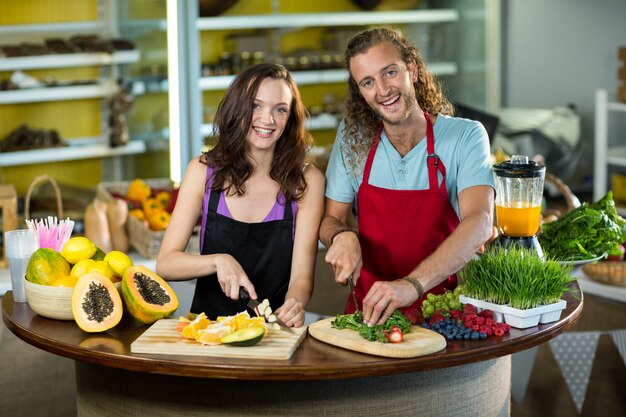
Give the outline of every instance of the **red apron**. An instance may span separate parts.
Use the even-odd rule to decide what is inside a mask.
[[[363,267],[355,288],[357,300],[360,304],[375,281],[392,281],[406,276],[438,248],[441,243],[454,231],[459,222],[458,216],[449,201],[446,186],[444,165],[434,152],[434,140],[433,127],[428,115],[424,112],[427,123],[427,166],[429,181],[429,190],[395,190],[377,187],[369,184],[370,171],[383,128],[379,128],[368,155],[364,169],[363,178],[357,195],[358,213],[359,239],[362,251]],[[456,285],[456,275],[452,275],[428,292],[440,294]],[[349,296],[345,311],[348,315],[356,310]],[[413,304],[402,309],[420,308],[425,295]],[[439,187],[437,173],[441,173],[443,180]]]

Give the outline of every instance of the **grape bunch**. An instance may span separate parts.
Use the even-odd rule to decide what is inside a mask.
[[[448,290],[442,294],[438,295],[430,293],[427,295],[427,299],[423,301],[421,309],[423,317],[426,319],[430,318],[438,310],[443,316],[448,316],[451,310],[459,310],[462,306],[459,300],[459,296],[463,294],[463,285],[459,285],[452,291]]]

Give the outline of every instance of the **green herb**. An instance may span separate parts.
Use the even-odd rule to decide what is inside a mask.
[[[544,253],[555,259],[563,261],[572,261],[590,259],[600,256],[606,253],[610,255],[622,255],[618,245],[626,241],[626,220],[617,214],[611,190],[604,197],[591,205],[585,203],[554,222],[545,224],[539,238]]]
[[[383,325],[377,325],[370,327],[363,323],[362,314],[359,310],[353,314],[343,315],[337,315],[331,323],[332,327],[339,329],[349,329],[357,331],[361,337],[369,341],[378,341],[386,344],[389,341],[385,335],[385,331],[390,331],[393,326],[397,326],[401,328],[403,334],[411,332],[411,324],[404,314],[396,309]]]
[[[542,260],[535,255],[531,250],[517,246],[501,247],[493,245],[489,247],[484,254],[477,259],[472,260],[457,273],[464,286],[464,293],[469,297],[478,299],[497,304],[505,304],[518,309],[527,309],[556,302],[561,299],[564,292],[569,291],[569,285],[576,279],[571,275],[572,265],[562,265],[552,259]]]

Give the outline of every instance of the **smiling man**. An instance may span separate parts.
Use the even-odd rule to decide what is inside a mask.
[[[328,249],[326,260],[334,271],[336,282],[344,286],[352,275],[358,304],[362,308],[364,321],[371,325],[383,323],[396,308],[418,308],[426,292],[441,293],[456,286],[456,273],[493,234],[494,181],[489,156],[489,140],[484,127],[478,122],[452,117],[453,107],[443,94],[439,84],[430,73],[416,48],[391,28],[378,27],[363,31],[349,41],[345,55],[346,65],[350,73],[345,117],[339,128],[327,170],[325,215],[320,230],[320,238]],[[358,232],[346,226],[350,212],[356,213]],[[348,299],[345,313],[355,312],[354,302]]]

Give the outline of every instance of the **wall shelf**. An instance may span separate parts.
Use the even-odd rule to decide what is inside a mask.
[[[0,91],[0,105],[5,104],[13,104],[72,100],[96,98],[110,97],[120,89],[115,82],[109,80],[99,84],[56,87],[49,87],[14,90]]]
[[[437,23],[458,21],[459,17],[458,11],[451,9],[440,9],[436,10],[415,10],[393,11],[367,12],[323,13],[311,13],[264,15],[232,16],[197,18],[196,25],[197,30],[224,30],[253,29],[290,28],[320,26],[324,27],[337,26],[356,26],[378,24]]]
[[[101,33],[107,29],[105,22],[101,21],[73,21],[71,22],[62,22],[48,23],[32,24],[4,25],[0,26],[0,35],[13,35],[22,34],[29,35],[35,33],[53,33],[51,32],[62,33],[93,32]]]
[[[84,53],[54,54],[19,57],[8,57],[0,58],[0,71],[8,71],[38,69],[76,67],[109,65],[126,64],[138,62],[140,58],[140,54],[138,50],[130,50],[126,51],[118,51],[111,53]]]
[[[130,141],[127,145],[118,147],[111,147],[107,144],[75,146],[11,152],[0,153],[0,167],[7,167],[43,163],[50,163],[84,159],[109,157],[138,154],[144,153],[146,149],[145,143],[141,141]]]
[[[336,69],[332,70],[306,71],[296,71],[290,72],[298,85],[326,84],[335,83],[343,83],[347,81],[348,77],[347,71],[343,69]],[[220,90],[228,88],[235,76],[233,75],[227,75],[223,76],[217,76],[201,77],[199,80],[199,86],[202,91]],[[456,75],[458,71],[457,65],[452,62],[435,62],[427,65],[432,73],[439,76],[452,75]]]

